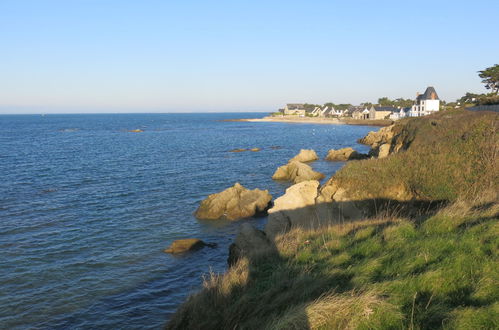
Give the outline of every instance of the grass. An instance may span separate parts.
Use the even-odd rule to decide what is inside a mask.
[[[493,329],[499,327],[499,204],[490,204],[485,207],[472,208],[464,203],[456,203],[423,221],[393,218],[383,218],[336,225],[316,231],[294,230],[276,239],[277,254],[270,254],[255,260],[243,259],[224,275],[212,274],[206,281],[202,291],[190,297],[177,313],[167,328],[174,329],[368,329],[435,329]]]
[[[405,152],[396,153],[385,159],[367,160],[350,162],[334,175],[334,179],[342,186],[348,187],[355,199],[382,198],[393,198],[394,190],[404,189],[414,198],[425,200],[448,200],[453,201],[461,197],[470,200],[479,196],[483,198],[487,194],[489,199],[495,199],[499,190],[499,129],[499,117],[498,113],[482,112],[461,111],[448,111],[416,119],[402,120],[396,124],[395,131],[399,134],[394,143],[404,145]]]

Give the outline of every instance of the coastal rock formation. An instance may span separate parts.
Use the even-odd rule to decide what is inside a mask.
[[[358,140],[358,142],[367,145],[371,146],[372,148],[376,148],[380,145],[384,143],[389,143],[393,137],[394,135],[394,131],[393,129],[395,125],[391,125],[382,128],[377,131],[372,131],[368,133],[365,137]]]
[[[234,152],[236,153],[238,152],[242,152],[247,151],[247,149],[239,148],[237,149],[233,149],[228,151],[230,152]]]
[[[269,218],[265,228],[265,233],[270,237],[274,237],[278,234],[283,233],[294,227],[311,228],[318,224],[318,220],[315,208],[315,200],[318,195],[319,182],[315,180],[310,180],[299,183],[292,186],[287,189],[284,195],[276,199],[273,206],[269,211]]]
[[[315,151],[311,149],[301,149],[299,153],[291,159],[290,160],[290,161],[309,162],[314,161],[319,159]]]
[[[248,190],[238,183],[235,184],[235,185],[219,193],[209,195],[206,199],[202,201],[194,215],[199,219],[221,219],[234,220],[248,217],[265,212],[268,208],[271,201],[272,197],[267,190],[253,189],[255,190]]]
[[[261,150],[260,148],[251,148],[250,151],[255,152],[257,152]]]
[[[134,129],[132,130],[127,131],[133,133],[139,133],[144,131],[141,129]]]
[[[371,150],[369,153],[369,155],[381,158],[387,157],[391,152],[397,152],[400,147],[396,149],[391,146],[392,141],[395,135],[395,125],[391,125],[382,128],[376,132],[369,132],[365,137],[358,140],[359,143],[365,144],[371,146]]]
[[[272,245],[270,241],[264,232],[255,228],[248,223],[244,223],[241,227],[240,231],[236,237],[234,243],[230,245],[229,249],[229,253],[228,262],[229,266],[234,264],[238,260],[243,257],[252,256],[252,257],[259,254],[263,254],[271,251]]]
[[[164,252],[174,254],[182,253],[186,252],[193,251],[200,249],[206,246],[214,247],[216,245],[214,244],[208,244],[198,239],[192,238],[187,239],[175,240],[168,248],[164,250]]]
[[[275,172],[272,177],[272,179],[277,180],[282,180],[291,181],[297,183],[309,180],[320,180],[324,178],[324,174],[314,171],[309,165],[296,161],[291,161],[287,164],[279,167]]]
[[[364,159],[368,157],[366,154],[363,154],[359,153],[352,148],[343,148],[341,149],[335,150],[333,149],[329,150],[327,155],[325,159],[331,161],[345,161],[357,159]]]
[[[381,144],[378,148],[378,158],[383,158],[387,157],[390,153],[390,149],[391,145],[388,143],[383,143],[385,144]]]

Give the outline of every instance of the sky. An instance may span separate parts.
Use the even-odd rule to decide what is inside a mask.
[[[379,97],[412,98],[428,86],[434,86],[441,99],[453,102],[467,92],[486,92],[476,72],[499,62],[499,0],[453,1],[344,1],[265,1],[71,0],[0,0],[0,113],[161,112],[201,112],[274,111],[288,103],[347,103],[376,102]]]

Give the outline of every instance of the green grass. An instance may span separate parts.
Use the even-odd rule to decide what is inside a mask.
[[[182,307],[170,324],[170,328],[236,329],[329,329],[333,328],[376,329],[436,329],[493,329],[499,327],[499,239],[498,204],[490,205],[485,209],[477,211],[461,203],[444,209],[432,217],[420,222],[397,218],[369,220],[335,226],[315,231],[294,230],[276,239],[277,253],[252,261],[245,259],[225,275],[213,276],[201,292],[191,297]],[[227,285],[220,285],[223,281],[236,283],[226,290]],[[244,276],[234,276],[239,272]]]

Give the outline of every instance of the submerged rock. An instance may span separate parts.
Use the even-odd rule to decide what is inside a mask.
[[[206,246],[213,247],[216,245],[214,244],[208,244],[198,239],[192,238],[188,238],[190,239],[185,239],[175,240],[168,248],[164,250],[164,252],[174,254],[182,253],[192,251],[198,250]]]
[[[296,161],[291,161],[287,164],[279,167],[275,172],[272,177],[272,179],[277,180],[282,180],[291,181],[297,183],[309,180],[320,180],[326,177],[322,173],[314,171],[309,165]]]
[[[341,149],[335,150],[333,149],[329,150],[327,155],[325,159],[331,161],[345,161],[357,159],[364,159],[368,157],[366,154],[363,154],[359,153],[352,148],[343,148]]]
[[[134,130],[130,130],[127,132],[138,133],[143,132],[143,130],[141,129],[132,129]]]
[[[257,152],[261,150],[260,148],[253,148],[251,149],[250,150],[250,151],[255,152]]]
[[[309,162],[314,161],[319,159],[315,151],[311,149],[301,149],[299,153],[291,159],[290,160],[290,161]]]
[[[248,151],[247,149],[237,148],[239,149],[233,149],[228,151],[231,152],[237,152],[235,153],[240,152]]]
[[[235,184],[235,185],[219,193],[211,194],[204,200],[201,203],[194,215],[199,219],[206,219],[210,220],[219,219],[235,220],[250,217],[254,215],[266,212],[272,199],[272,195],[266,190],[255,189],[253,190],[248,190],[238,183]]]
[[[271,251],[273,246],[268,238],[264,232],[255,228],[249,224],[245,222],[241,227],[240,231],[236,237],[234,243],[230,245],[229,249],[229,253],[228,262],[229,266],[237,262],[240,258],[245,257],[251,257],[259,254],[263,254]]]

